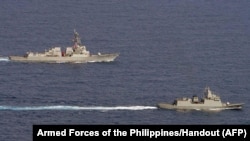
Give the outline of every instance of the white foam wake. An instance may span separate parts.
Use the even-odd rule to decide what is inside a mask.
[[[7,57],[0,57],[0,61],[9,61],[9,58]]]
[[[23,106],[25,107],[17,106],[0,106],[0,110],[16,110],[20,111],[37,110],[97,110],[102,111],[119,110],[142,110],[153,109],[157,109],[157,107],[151,106],[115,106],[111,107],[99,106],[68,106],[58,105],[56,106]]]

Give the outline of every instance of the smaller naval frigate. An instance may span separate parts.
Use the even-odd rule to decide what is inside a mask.
[[[173,103],[161,103],[157,104],[157,107],[163,109],[183,110],[216,110],[235,109],[241,109],[244,103],[238,103],[232,104],[228,102],[225,103],[221,101],[220,97],[212,92],[209,87],[206,87],[204,93],[204,97],[200,99],[199,98],[199,97],[195,95],[191,98],[185,98],[187,97],[179,98],[175,99]]]
[[[78,63],[97,62],[110,62],[115,60],[119,55],[119,53],[103,54],[100,53],[96,54],[91,54],[86,48],[86,46],[82,45],[80,38],[78,33],[74,30],[74,33],[73,46],[69,47],[67,47],[65,51],[61,51],[61,47],[53,47],[48,50],[47,51],[46,49],[44,53],[31,52],[27,52],[25,55],[21,56],[9,56],[9,60],[23,62],[37,62],[56,63]]]

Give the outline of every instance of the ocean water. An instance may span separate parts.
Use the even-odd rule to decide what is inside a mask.
[[[250,26],[250,2],[246,0],[237,1],[229,0],[180,0],[176,1],[170,0],[153,0],[137,1],[129,0],[125,1],[119,0],[86,0],[82,1],[72,0],[50,0],[46,1],[38,0],[0,0],[0,110],[0,140],[4,141],[17,140],[32,141],[32,124],[39,124],[157,124],[161,125],[180,124],[250,124],[250,94]],[[72,45],[73,32],[75,28],[80,35],[83,43],[92,54],[120,52],[120,56],[113,62],[105,63],[70,64],[24,63],[13,62],[8,60],[8,55],[22,55],[28,51],[42,52],[53,46],[67,47]],[[190,97],[195,94],[201,97],[206,86],[208,86],[221,97],[222,101],[234,103],[245,103],[242,110],[230,110],[205,112],[201,111],[170,111],[155,108],[158,102],[171,102],[178,97]]]

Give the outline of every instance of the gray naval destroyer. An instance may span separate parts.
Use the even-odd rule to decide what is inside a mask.
[[[74,30],[74,34],[73,45],[74,46],[68,47],[67,46],[65,51],[61,51],[61,47],[53,47],[48,50],[47,51],[46,49],[44,53],[31,52],[27,52],[25,55],[21,56],[9,56],[9,60],[15,61],[26,62],[37,62],[56,63],[78,63],[97,62],[110,62],[115,60],[119,55],[119,53],[105,54],[97,53],[99,54],[91,54],[86,48],[86,46],[82,45],[80,38],[78,33]]]
[[[159,103],[158,102],[157,107],[163,109],[182,110],[216,110],[235,109],[241,109],[244,103],[238,103],[232,104],[228,102],[225,103],[221,101],[220,97],[212,92],[209,87],[206,87],[204,93],[204,97],[200,99],[199,98],[199,97],[195,95],[191,98],[185,98],[187,97],[179,98],[175,99],[173,103]]]

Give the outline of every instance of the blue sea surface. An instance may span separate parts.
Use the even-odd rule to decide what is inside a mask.
[[[0,0],[0,113],[0,141],[32,141],[32,124],[148,124],[168,125],[173,124],[217,124],[221,125],[228,124],[250,124],[250,94],[250,1],[246,0],[237,1],[231,0],[160,0],[156,1],[152,0],[137,1],[131,0],[86,0],[82,1],[74,0],[49,0],[45,1],[39,0]],[[65,63],[56,64],[46,63],[27,63],[13,62],[5,58],[11,55],[23,55],[28,51],[41,52],[54,46],[65,48],[72,45],[73,32],[75,28],[80,35],[83,43],[92,54],[103,53],[120,53],[119,57],[113,62],[103,63],[81,63],[77,64]],[[230,110],[205,112],[201,111],[170,111],[156,108],[156,104],[160,102],[170,102],[179,97],[190,97],[194,95],[202,96],[205,86],[208,86],[221,97],[222,101],[233,103],[245,103],[242,110]]]

